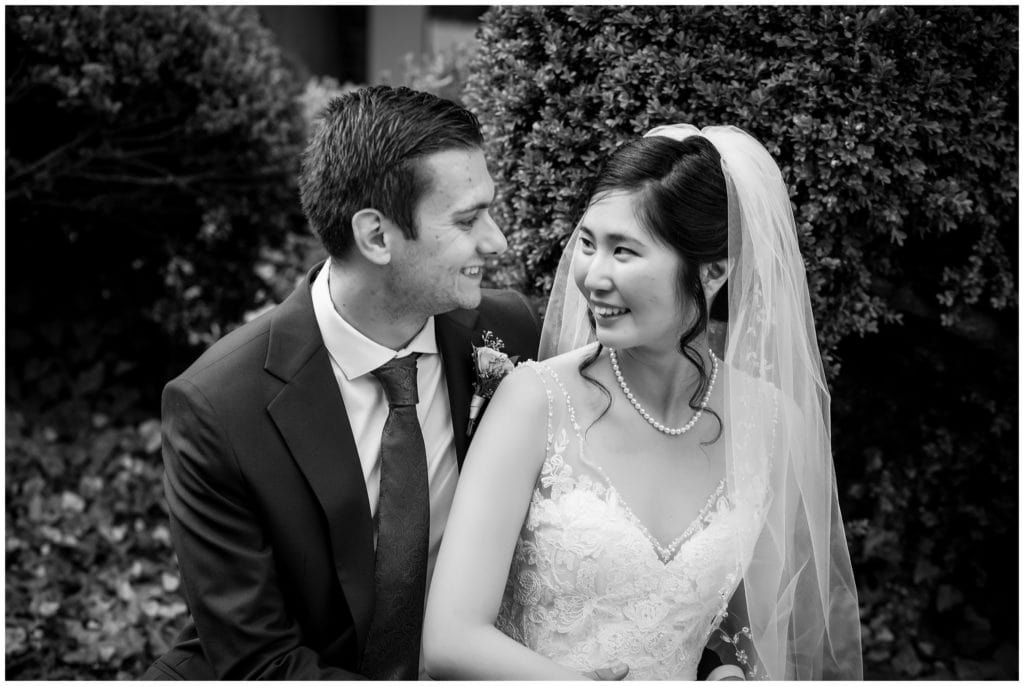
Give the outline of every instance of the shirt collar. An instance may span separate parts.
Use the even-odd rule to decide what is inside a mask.
[[[350,381],[372,371],[392,359],[403,357],[413,353],[436,354],[438,350],[435,334],[435,318],[430,316],[418,333],[405,347],[396,351],[371,340],[359,331],[336,311],[330,296],[329,285],[330,263],[328,259],[315,278],[311,290],[311,295],[316,319],[329,355],[345,376]]]

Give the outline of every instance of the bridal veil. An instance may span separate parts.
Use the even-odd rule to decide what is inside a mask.
[[[761,144],[741,129],[725,126],[698,128],[679,124],[654,128],[645,136],[663,136],[680,141],[690,136],[705,136],[719,152],[727,187],[729,244],[728,320],[722,357],[726,366],[723,440],[729,493],[734,505],[750,511],[750,526],[735,542],[740,571],[729,607],[708,643],[729,662],[740,662],[750,679],[862,679],[858,600],[839,505],[831,452],[830,399],[818,348],[804,266],[799,248],[789,195],[778,167]],[[541,343],[540,359],[581,347],[595,338],[587,316],[587,304],[572,280],[572,264],[579,232],[575,231],[566,246],[554,280]]]

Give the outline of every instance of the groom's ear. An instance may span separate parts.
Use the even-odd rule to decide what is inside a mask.
[[[373,264],[386,265],[391,261],[390,240],[388,233],[388,219],[376,209],[366,208],[355,213],[351,221],[355,249]]]

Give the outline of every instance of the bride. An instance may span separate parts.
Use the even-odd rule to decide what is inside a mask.
[[[428,598],[423,645],[427,669],[434,678],[537,679],[622,678],[608,669],[625,664],[629,679],[694,679],[705,647],[725,662],[709,678],[861,679],[858,599],[838,506],[830,448],[829,403],[789,198],[778,167],[758,141],[735,127],[661,126],[615,152],[599,175],[588,208],[565,249],[548,308],[540,362],[523,365],[503,381],[473,440],[457,490]],[[724,336],[711,335],[713,319],[723,319]]]

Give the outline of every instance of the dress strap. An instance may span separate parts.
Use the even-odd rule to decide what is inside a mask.
[[[547,416],[545,458],[536,484],[535,497],[555,498],[576,488],[575,471],[571,464],[579,460],[577,453],[583,449],[575,419],[575,414],[571,399],[554,369],[544,362],[527,362],[526,364],[536,373],[543,383],[547,400]]]
[[[546,363],[530,360],[521,363],[519,366],[528,368],[536,374],[543,384],[546,396],[547,407],[545,455],[550,455],[554,436],[554,423],[553,419],[555,403],[553,393],[549,377],[554,378],[554,373]]]

